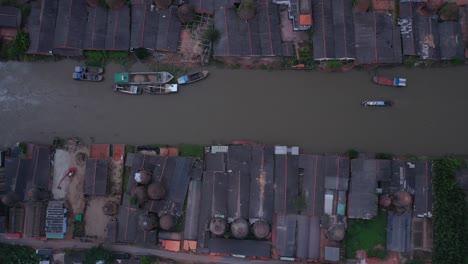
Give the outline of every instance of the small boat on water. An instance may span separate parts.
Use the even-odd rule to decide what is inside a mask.
[[[143,87],[143,92],[154,95],[160,95],[173,93],[177,93],[178,91],[178,85],[176,84],[161,84],[157,85],[149,85],[145,87]]]
[[[113,87],[114,92],[133,95],[138,95],[142,94],[142,88],[136,85],[124,84],[114,84]]]
[[[168,72],[124,72],[122,73],[115,73],[114,78],[114,82],[118,84],[144,84],[148,85],[153,84],[163,84],[167,83],[172,80],[174,76]]]
[[[361,105],[365,107],[389,107],[393,105],[394,103],[392,101],[384,100],[378,100],[374,101],[365,101],[361,102]]]
[[[98,82],[103,80],[103,76],[99,74],[88,73],[84,72],[74,72],[72,76],[72,77],[74,80],[85,81],[91,81]]]
[[[181,85],[186,84],[187,84],[202,80],[208,76],[209,72],[210,71],[204,70],[202,71],[200,71],[192,73],[182,76],[177,79],[177,83]]]
[[[74,72],[77,73],[81,73],[98,74],[102,74],[104,71],[104,69],[100,67],[86,66],[75,66]]]
[[[374,76],[372,79],[373,82],[377,84],[391,86],[401,87],[405,87],[407,82],[406,78],[388,78],[384,77]]]

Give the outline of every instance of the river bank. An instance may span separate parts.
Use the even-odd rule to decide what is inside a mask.
[[[238,139],[257,141],[269,144],[282,144],[297,145],[312,153],[344,152],[351,147],[360,151],[384,152],[421,155],[466,154],[468,126],[463,120],[468,111],[466,81],[467,66],[440,68],[378,68],[378,73],[383,76],[407,77],[409,87],[399,88],[378,86],[369,82],[375,70],[354,70],[344,73],[325,73],[302,71],[279,71],[228,69],[209,67],[210,75],[206,80],[181,88],[179,94],[166,96],[127,96],[113,93],[111,89],[113,73],[122,70],[121,65],[111,64],[106,67],[105,81],[100,83],[77,82],[71,79],[71,72],[77,61],[65,60],[57,62],[20,63],[16,62],[0,63],[0,69],[5,77],[0,80],[0,112],[3,126],[0,132],[0,145],[8,145],[20,140],[34,141],[40,143],[51,143],[54,137],[80,136],[84,142],[120,143],[131,144],[158,143],[176,144],[183,143],[206,144],[226,143]],[[358,103],[370,99],[387,99],[395,101],[395,107],[384,109],[364,109]],[[134,64],[131,70],[146,70],[146,65]]]

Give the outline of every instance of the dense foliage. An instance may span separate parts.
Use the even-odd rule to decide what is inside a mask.
[[[151,55],[151,53],[145,48],[138,48],[136,49],[135,50],[135,54],[138,59],[143,60],[148,59]]]
[[[142,264],[152,264],[158,260],[155,257],[151,256],[142,256],[140,262]]]
[[[94,247],[87,251],[85,260],[84,264],[97,264],[95,263],[101,260],[106,264],[108,264],[112,263],[113,259],[113,253],[110,251],[104,248],[100,245],[101,246]]]
[[[0,263],[5,264],[22,264],[39,263],[39,257],[35,254],[35,250],[29,247],[24,246],[4,244],[0,244]]]
[[[464,256],[468,255],[468,249],[467,236],[465,222],[467,211],[466,204],[464,200],[464,194],[456,181],[455,176],[456,172],[462,165],[460,161],[455,159],[447,158],[436,160],[434,164],[434,176],[433,183],[434,193],[433,226],[434,230],[433,247],[433,263],[442,264],[464,263]]]

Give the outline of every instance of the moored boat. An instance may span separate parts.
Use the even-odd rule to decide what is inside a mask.
[[[407,82],[406,78],[388,78],[384,77],[374,76],[372,79],[373,82],[377,84],[384,85],[400,87],[402,87],[406,86],[406,82]]]
[[[72,76],[73,79],[81,81],[92,81],[96,82],[101,81],[103,80],[103,76],[98,74],[89,73],[83,72],[74,72]]]
[[[208,76],[209,72],[210,71],[204,70],[202,71],[200,71],[192,73],[182,76],[177,79],[177,83],[181,85],[186,84],[187,84],[202,80]]]
[[[138,95],[142,94],[142,88],[136,85],[124,84],[114,84],[113,87],[114,92],[133,95]]]
[[[167,83],[172,80],[174,76],[168,72],[123,72],[121,73],[115,73],[114,78],[114,82],[120,84],[148,84],[146,85],[155,84],[163,84]]]
[[[74,72],[77,73],[83,73],[98,74],[102,74],[104,71],[104,69],[100,67],[86,66],[75,66]]]
[[[388,100],[380,100],[372,101],[368,100],[370,101],[362,101],[361,104],[362,106],[367,107],[389,107],[393,105],[393,102]]]
[[[150,94],[156,95],[160,95],[173,93],[177,93],[178,91],[178,85],[176,84],[160,84],[158,85],[149,85],[145,87],[143,87],[143,92]]]

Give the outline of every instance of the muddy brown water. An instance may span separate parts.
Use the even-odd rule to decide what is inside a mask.
[[[86,142],[139,144],[158,143],[176,144],[181,143],[211,144],[224,143],[236,140],[250,140],[273,144],[298,145],[311,153],[334,152],[343,152],[351,148],[363,151],[435,155],[468,153],[468,123],[465,118],[468,111],[468,66],[422,69],[408,69],[403,67],[378,69],[381,76],[400,76],[408,78],[408,88],[397,88],[373,85],[370,81],[374,71],[356,70],[346,73],[327,73],[295,71],[234,70],[209,67],[210,75],[205,81],[181,87],[178,94],[159,96],[146,95],[138,96],[116,94],[111,89],[113,73],[122,70],[120,66],[112,64],[106,68],[105,81],[100,83],[73,81],[71,77],[76,61],[66,60],[52,63],[0,63],[0,70],[0,145],[11,144],[21,139],[41,143],[50,143],[55,136],[67,137],[78,136]],[[360,107],[360,101],[368,99],[386,99],[395,101],[395,107],[383,109],[372,109]],[[135,64],[132,70],[145,70],[145,65]]]

